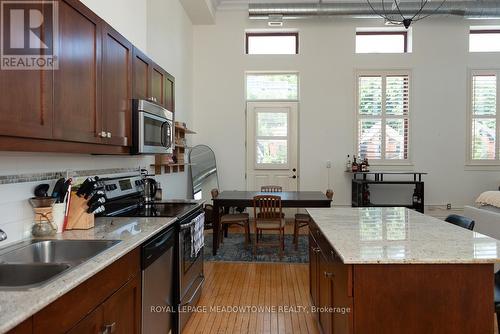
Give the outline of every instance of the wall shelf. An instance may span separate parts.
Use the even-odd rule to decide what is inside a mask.
[[[176,173],[180,173],[185,172],[186,166],[189,166],[189,164],[185,162],[185,155],[187,150],[191,148],[191,147],[185,144],[186,140],[185,135],[188,134],[196,134],[196,132],[187,128],[184,123],[175,123],[174,139],[175,147],[172,155],[155,155],[155,163],[150,166],[154,168],[156,174],[161,174],[162,172],[167,174]],[[172,157],[176,157],[175,163],[172,161]]]

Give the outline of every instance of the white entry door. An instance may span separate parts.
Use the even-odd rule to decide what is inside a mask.
[[[246,173],[247,191],[259,191],[261,186],[268,185],[281,186],[284,191],[297,191],[299,174],[298,167],[298,126],[297,122],[298,102],[247,102],[247,168]]]

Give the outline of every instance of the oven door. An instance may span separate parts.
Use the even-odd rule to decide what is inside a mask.
[[[179,236],[179,268],[181,292],[181,296],[182,298],[193,283],[203,271],[203,249],[198,252],[199,253],[192,257],[191,250],[191,228],[192,222],[181,225]]]
[[[173,152],[173,122],[164,118],[144,112],[139,112],[138,130],[139,134],[138,138],[139,142],[138,153],[153,153],[168,154]]]

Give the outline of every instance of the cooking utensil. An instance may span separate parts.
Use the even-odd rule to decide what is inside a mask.
[[[65,194],[64,190],[63,188],[66,181],[65,178],[61,178],[57,180],[57,181],[52,192],[52,197],[54,197],[58,202],[61,195],[62,194],[60,193]]]
[[[34,192],[35,197],[48,197],[48,191],[50,187],[50,185],[48,184],[40,184],[35,187]]]

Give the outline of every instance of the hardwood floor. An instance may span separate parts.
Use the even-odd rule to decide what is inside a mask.
[[[205,268],[206,282],[198,306],[200,311],[193,315],[183,331],[184,334],[201,333],[299,333],[319,333],[314,314],[308,313],[310,306],[308,275],[308,265],[304,264],[212,262],[205,262]],[[278,306],[305,307],[307,311],[293,312],[278,312]],[[235,312],[230,312],[229,307],[243,307]],[[256,311],[259,306],[261,310]],[[275,310],[270,308],[274,306]]]

